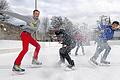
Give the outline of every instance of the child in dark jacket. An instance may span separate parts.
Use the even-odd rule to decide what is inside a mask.
[[[69,55],[69,53],[75,46],[76,45],[74,39],[72,39],[72,37],[68,34],[67,33],[65,30],[61,29],[57,31],[56,30],[55,34],[60,37],[61,37],[61,44],[63,45],[62,48],[59,49],[60,59],[60,63],[64,63],[66,58],[67,62],[68,60],[69,65],[66,67],[71,68],[75,66],[74,61],[74,59],[73,61]]]
[[[110,64],[110,62],[106,61],[106,59],[111,49],[111,48],[107,42],[107,41],[112,39],[114,34],[114,31],[118,29],[119,23],[118,21],[115,21],[111,24],[113,25],[109,25],[103,26],[101,25],[102,28],[100,29],[99,27],[100,31],[98,38],[96,39],[97,45],[96,51],[93,57],[91,59],[90,57],[90,62],[91,60],[94,64],[98,65],[98,63],[96,61],[99,56],[101,52],[105,50],[105,51],[101,59],[100,63],[103,64]]]

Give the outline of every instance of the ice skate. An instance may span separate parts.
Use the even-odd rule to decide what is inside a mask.
[[[100,64],[102,66],[109,66],[110,64],[110,62],[106,61],[101,61]]]
[[[16,65],[14,65],[12,71],[16,73],[17,74],[24,74],[25,70],[25,69],[20,68],[20,66]]]
[[[92,62],[92,64],[97,65],[98,65],[98,64],[94,58],[90,58],[90,62]]]
[[[31,66],[33,68],[41,67],[42,63],[43,62],[40,62],[37,60],[33,58]]]

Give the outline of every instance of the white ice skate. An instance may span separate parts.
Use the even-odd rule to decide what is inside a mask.
[[[33,68],[37,68],[41,67],[42,63],[42,62],[37,61],[39,60],[33,59],[32,62],[31,67]]]
[[[110,62],[106,61],[101,61],[99,65],[102,66],[110,66]]]
[[[25,69],[20,68],[20,66],[16,65],[14,65],[12,71],[16,73],[17,74],[22,75],[23,73],[24,75]]]
[[[94,58],[90,58],[90,60],[88,61],[91,65],[96,66],[98,66],[98,64]]]

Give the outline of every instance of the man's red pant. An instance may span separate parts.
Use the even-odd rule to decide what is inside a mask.
[[[33,39],[30,33],[26,32],[22,32],[21,35],[22,44],[23,48],[22,50],[16,59],[14,64],[17,65],[21,65],[21,62],[24,56],[27,52],[29,47],[29,43],[36,47],[33,58],[36,59],[38,58],[38,55],[40,48],[39,42],[38,44],[37,41]]]

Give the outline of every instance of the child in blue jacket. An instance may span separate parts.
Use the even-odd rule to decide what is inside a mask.
[[[105,50],[105,51],[100,61],[101,64],[110,64],[110,62],[106,61],[106,59],[111,49],[111,48],[107,42],[107,41],[112,39],[114,34],[114,31],[118,29],[119,23],[118,21],[115,21],[111,24],[113,25],[103,25],[102,27],[102,24],[100,29],[99,27],[100,33],[96,41],[97,42],[97,46],[96,51],[93,57],[91,58],[90,59],[91,62],[97,65],[98,65],[97,61],[96,61],[99,56],[101,52]]]

